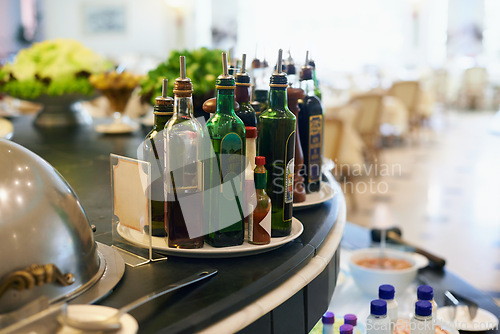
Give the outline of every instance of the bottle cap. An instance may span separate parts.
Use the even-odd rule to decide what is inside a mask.
[[[257,138],[257,129],[256,127],[246,126],[245,128],[246,134],[246,138]]]
[[[433,288],[430,286],[426,285],[422,285],[418,287],[417,292],[417,299],[420,300],[425,300],[429,301],[433,299]]]
[[[347,324],[354,326],[358,325],[357,324],[357,319],[356,315],[352,314],[346,314],[344,317],[344,323]]]
[[[349,324],[344,324],[339,327],[339,330],[340,334],[352,334],[353,332],[353,326]]]
[[[420,300],[415,303],[415,315],[422,316],[430,316],[432,313],[432,305],[429,301],[425,300]]]
[[[223,74],[219,75],[216,81],[216,88],[219,89],[234,89],[235,85],[235,81],[233,76],[229,75],[228,68],[227,58],[227,54],[226,52],[222,52],[222,56]]]
[[[236,74],[236,79],[235,77],[236,85],[239,86],[250,86],[250,77],[246,71],[246,54],[243,54],[242,57],[242,63],[240,72]]]
[[[171,115],[173,110],[173,106],[174,100],[170,97],[167,96],[167,93],[168,79],[164,78],[163,80],[162,78],[162,95],[155,98],[155,104],[154,113],[158,115]]]
[[[305,64],[302,68],[300,75],[300,79],[301,81],[305,80],[309,80],[313,79],[312,71],[313,69],[309,64],[309,51],[307,51],[306,54],[306,59]]]
[[[265,165],[265,157],[263,156],[256,156],[255,159],[255,164],[261,166]]]
[[[178,97],[191,97],[193,92],[193,86],[190,79],[186,76],[186,71],[185,56],[181,56],[179,57],[180,63],[180,77],[175,80],[173,93]]]
[[[333,312],[329,312],[328,310],[322,317],[322,323],[325,324],[334,324],[335,320],[335,317]]]
[[[378,299],[376,300],[371,301],[370,308],[370,310],[371,314],[379,316],[386,315],[387,313],[387,304],[385,300]]]
[[[292,57],[291,56],[290,49],[288,52],[288,58],[286,64],[286,72],[289,76],[290,75],[296,74],[296,68]]]
[[[395,291],[394,287],[393,286],[388,284],[384,284],[379,286],[379,298],[382,299],[389,300],[394,299]]]

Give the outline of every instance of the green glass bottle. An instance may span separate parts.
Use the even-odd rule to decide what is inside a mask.
[[[243,54],[241,71],[236,74],[236,78],[235,82],[236,86],[235,91],[235,98],[239,105],[239,109],[236,114],[243,122],[245,126],[256,127],[257,125],[256,113],[253,107],[250,102],[251,95],[250,86],[250,76],[246,73],[245,69],[246,65],[246,54]]]
[[[228,74],[227,61],[227,56],[224,51],[222,55],[223,63],[223,74],[218,77],[216,82],[217,94],[217,110],[207,123],[207,129],[216,158],[210,159],[205,174],[205,192],[208,188],[208,197],[206,211],[209,221],[209,232],[204,240],[213,247],[224,247],[242,244],[244,239],[244,181],[245,159],[245,125],[236,115],[234,109],[234,96],[235,82],[234,77]]]
[[[162,95],[155,98],[154,115],[154,124],[153,128],[148,134],[145,139],[143,147],[144,160],[151,163],[151,223],[153,236],[166,237],[165,217],[164,178],[164,141],[162,133],[166,123],[173,116],[173,99],[167,96],[167,90],[168,80],[163,78]]]
[[[258,127],[258,155],[265,157],[266,162],[265,167],[268,172],[266,191],[272,201],[272,237],[281,237],[290,235],[293,209],[293,188],[294,166],[296,116],[287,108],[287,76],[282,70],[282,52],[280,48],[279,53],[277,70],[272,76],[270,82],[269,107],[259,116]]]

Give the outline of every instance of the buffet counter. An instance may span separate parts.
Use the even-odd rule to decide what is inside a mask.
[[[164,261],[154,262],[138,267],[126,267],[123,278],[109,295],[100,300],[99,304],[118,308],[140,297],[206,268],[216,268],[219,274],[208,280],[154,300],[131,312],[139,324],[139,332],[188,333],[202,331],[217,333],[229,332],[270,333],[307,333],[327,309],[334,290],[339,268],[339,246],[345,226],[345,203],[341,189],[330,174],[326,176],[336,193],[333,199],[312,208],[294,212],[294,216],[302,222],[304,230],[300,237],[276,250],[261,254],[230,258],[185,258],[170,256]],[[26,147],[42,157],[55,167],[74,189],[87,213],[90,223],[96,226],[95,239],[105,244],[111,244],[111,194],[109,153],[135,158],[148,129],[131,135],[109,136],[99,134],[90,127],[81,127],[69,130],[35,128],[31,117],[13,118],[14,130],[13,141]]]

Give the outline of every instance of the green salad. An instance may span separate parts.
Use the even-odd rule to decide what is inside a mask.
[[[154,105],[155,97],[161,95],[162,81],[163,77],[169,79],[168,86],[169,95],[172,95],[173,86],[176,78],[179,77],[180,71],[179,56],[185,56],[186,60],[186,75],[192,80],[194,91],[193,96],[196,100],[197,96],[209,97],[213,96],[215,89],[215,82],[218,75],[222,72],[221,57],[221,50],[210,50],[205,47],[191,51],[186,50],[180,51],[172,51],[168,59],[162,63],[155,69],[150,71],[145,79],[141,82],[141,95],[147,98],[150,103]]]
[[[14,61],[0,68],[0,91],[15,97],[26,99],[34,99],[43,94],[55,96],[74,93],[89,95],[93,92],[93,88],[87,79],[90,74],[103,72],[111,68],[112,64],[77,41],[69,39],[56,39],[33,44],[30,48],[21,50],[17,55]]]

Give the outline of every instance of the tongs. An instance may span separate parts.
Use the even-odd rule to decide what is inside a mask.
[[[445,297],[444,302],[445,306],[452,306],[453,314],[452,319],[455,319],[456,314],[456,310],[458,306],[463,306],[467,307],[467,310],[471,321],[476,317],[478,308],[478,304],[467,298],[449,290],[444,293]]]

